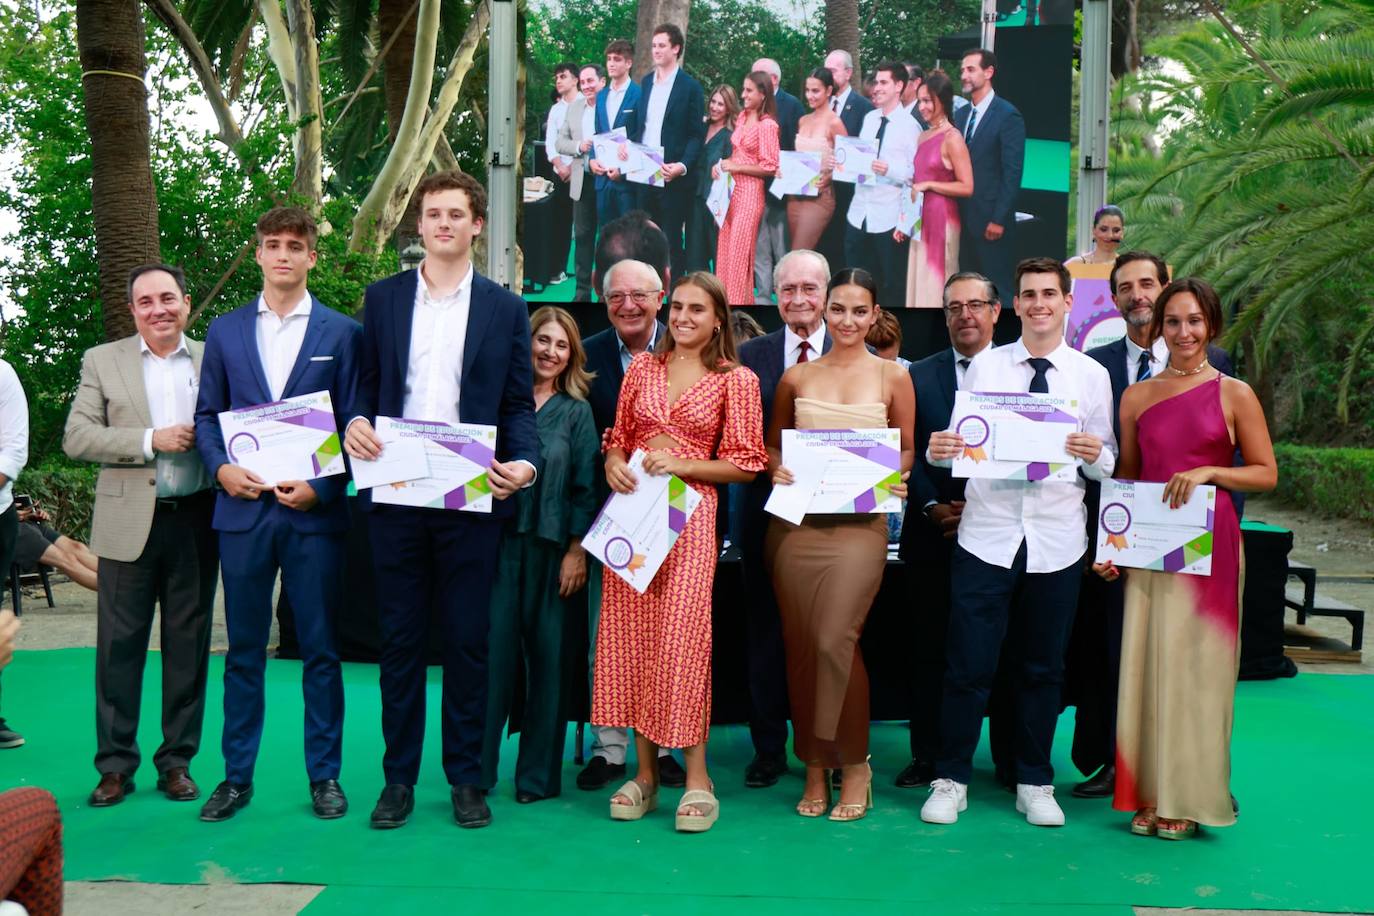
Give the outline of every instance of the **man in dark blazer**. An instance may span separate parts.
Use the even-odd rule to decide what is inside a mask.
[[[952,346],[914,363],[909,370],[917,395],[917,456],[910,475],[908,502],[898,554],[907,568],[909,591],[920,629],[910,670],[910,761],[894,780],[898,787],[911,788],[928,784],[935,778],[935,760],[940,744],[940,721],[950,600],[950,566],[963,502],[965,479],[953,477],[949,469],[930,465],[925,456],[931,433],[948,429],[957,390],[971,361],[990,347],[1000,308],[996,292],[983,274],[961,271],[947,280],[944,292],[945,318]],[[999,761],[999,773],[1014,760],[1007,729],[990,725],[994,759]],[[989,706],[989,719],[996,723],[1006,706],[1007,692],[1000,678]]]
[[[633,58],[633,46],[625,39],[616,39],[609,43],[605,51],[608,82],[595,96],[595,132],[601,134],[616,128],[625,127],[638,110],[641,97],[641,86],[631,79],[629,73]],[[634,209],[635,190],[615,166],[599,163],[593,155],[589,163],[595,179],[598,228]]]
[[[1109,583],[1090,575],[1084,579],[1067,661],[1068,679],[1076,708],[1072,761],[1089,778],[1071,790],[1076,797],[1107,798],[1114,794],[1116,713],[1125,591],[1121,579]],[[1127,334],[1117,341],[1086,351],[1109,371],[1113,396],[1112,429],[1120,442],[1119,408],[1124,392],[1131,384],[1164,373],[1169,354],[1162,338],[1150,339],[1154,303],[1170,278],[1165,260],[1146,251],[1130,251],[1119,254],[1108,279],[1115,303],[1126,323]],[[1085,498],[1090,536],[1095,536],[1101,484],[1089,481]],[[1227,352],[1209,344],[1208,361],[1225,374],[1234,376],[1234,368]]]
[[[765,474],[746,485],[741,525],[741,552],[746,593],[746,617],[748,676],[751,702],[750,731],[756,754],[745,770],[745,786],[756,788],[774,785],[787,770],[788,707],[785,658],[779,614],[764,560],[764,543],[769,517],[764,508],[772,487]],[[759,377],[765,435],[769,427],[776,389],[785,369],[827,353],[832,343],[824,328],[824,304],[830,273],[828,261],[815,251],[797,250],[784,255],[775,269],[782,329],[744,343],[739,350],[740,362]]]
[[[693,183],[683,179],[696,164],[704,141],[704,97],[701,85],[680,67],[685,41],[682,31],[676,25],[665,23],[654,30],[651,47],[654,69],[641,80],[639,104],[626,123],[628,138],[634,141],[664,148],[663,187],[639,186],[638,205],[646,210],[667,236],[673,273],[677,276],[685,275],[684,227],[693,199]]]
[[[971,103],[954,113],[954,125],[966,139],[973,169],[974,187],[972,196],[959,199],[961,221],[960,268],[978,271],[989,277],[1001,292],[1013,290],[1015,206],[1021,187],[1026,132],[1022,116],[1014,106],[995,93],[992,84],[997,60],[991,51],[975,49],[966,52],[962,59],[960,75],[963,88]]]
[[[329,820],[347,812],[347,800],[339,783],[344,705],[333,615],[342,602],[346,532],[350,522],[344,496],[347,474],[307,479],[268,481],[231,461],[218,414],[318,392],[329,392],[335,429],[346,423],[355,392],[362,326],[325,306],[308,292],[305,281],[316,260],[317,225],[304,209],[283,206],[266,212],[257,222],[256,258],[265,282],[259,298],[213,321],[207,334],[196,414],[196,443],[208,471],[221,485],[212,522],[219,535],[229,641],[224,674],[224,734],[225,778],[202,807],[201,820],[222,822],[248,803],[253,793],[253,778],[263,725],[265,659],[273,613],[273,591],[279,570],[293,612],[301,652],[305,723],[305,757],[314,814]]]
[[[370,819],[376,828],[402,827],[413,809],[425,726],[426,640],[433,608],[441,619],[443,665],[442,716],[443,761],[456,820],[461,827],[486,827],[492,815],[480,788],[487,691],[489,605],[502,521],[514,512],[511,495],[533,482],[539,450],[534,409],[528,307],[524,301],[474,271],[470,250],[485,221],[487,200],[485,188],[470,175],[450,170],[427,176],[415,190],[425,259],[417,270],[405,271],[372,284],[366,291],[361,364],[355,405],[344,443],[353,460],[374,460],[383,450],[372,424],[380,416],[494,425],[499,432],[487,479],[495,498],[491,514],[373,504],[365,493],[359,503],[369,512],[382,638],[381,678],[385,787]]]
[[[832,109],[839,115],[848,135],[854,137],[859,136],[866,114],[875,107],[853,84],[854,69],[851,54],[844,50],[832,50],[825,58],[824,67],[831,72],[835,87],[831,102]],[[818,248],[833,264],[844,264],[845,218],[853,198],[854,184],[846,182],[834,182],[835,214],[827,225]]]
[[[770,193],[773,181],[769,179],[765,193],[765,209],[759,228],[756,242],[754,271],[755,303],[762,305],[773,305],[773,276],[776,265],[787,252],[790,244],[787,234],[786,203]],[[780,150],[793,151],[800,120],[804,113],[801,101],[781,88],[781,70],[779,64],[771,58],[761,58],[753,63],[752,72],[766,73],[774,91]]]

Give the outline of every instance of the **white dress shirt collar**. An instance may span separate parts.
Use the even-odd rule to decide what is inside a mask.
[[[1124,338],[1126,346],[1126,368],[1128,384],[1135,384],[1138,380],[1140,355],[1146,351],[1128,337]],[[1161,336],[1153,342],[1149,351],[1150,355],[1151,375],[1158,375],[1167,361],[1168,351],[1164,341]]]
[[[797,363],[800,355],[800,343],[804,339],[789,327],[784,326],[784,370],[793,366]],[[826,332],[824,322],[821,322],[813,333],[806,338],[809,345],[808,361],[815,359],[824,354],[824,344]]]
[[[471,263],[455,291],[443,296],[435,296],[430,289],[422,263],[417,272],[417,285],[405,379],[405,392],[403,400],[403,417],[410,419],[459,423],[460,419],[461,379],[474,270]]]
[[[838,113],[842,113],[851,93],[853,90],[852,84],[845,87],[845,90],[836,96],[834,110]]]
[[[618,331],[614,331],[618,346],[617,350],[623,372],[627,371],[630,363],[636,355],[619,335]],[[657,343],[659,327],[656,319],[651,328],[651,334],[644,352],[653,352]]]
[[[307,290],[303,290],[302,298],[283,316],[278,316],[280,321],[284,322],[289,319],[301,316],[307,316],[311,313],[313,306],[313,298]],[[265,313],[278,314],[266,303],[265,296],[259,295],[257,312],[260,316]]]
[[[140,335],[139,340],[140,352],[153,358],[163,360],[168,359],[179,354],[190,355],[187,339],[183,333],[180,337],[177,346],[165,357],[159,357],[148,345],[146,340]]]
[[[951,351],[953,355],[956,377],[956,390],[963,390],[965,377],[968,369],[959,362],[967,358],[970,362],[992,349],[995,345],[990,341],[980,350],[971,356],[966,356],[952,346]]]
[[[198,392],[198,380],[186,337],[183,333],[174,351],[160,358],[140,335],[140,346],[144,389],[152,426],[144,431],[143,448],[145,460],[155,461],[156,496],[160,498],[174,498],[192,494],[208,487],[211,483],[197,450],[164,454],[155,452],[152,445],[154,431],[163,427],[193,424]]]
[[[995,92],[991,88],[980,102],[974,103],[970,98],[969,103],[973,108],[973,113],[969,116],[975,119],[973,127],[973,135],[976,136],[981,128],[983,120],[995,96]],[[967,130],[967,120],[965,123],[965,130]]]
[[[275,401],[284,397],[286,386],[303,345],[312,309],[312,298],[307,289],[303,291],[303,297],[284,315],[280,315],[267,304],[264,296],[259,296],[256,326],[256,340],[259,358],[268,384],[270,397]]]

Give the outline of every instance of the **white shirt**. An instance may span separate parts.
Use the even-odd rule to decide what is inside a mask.
[[[402,413],[406,419],[460,422],[459,408],[462,367],[474,271],[471,264],[455,291],[441,298],[433,297],[426,279],[423,261],[418,272]]]
[[[0,512],[8,511],[12,503],[13,484],[28,461],[29,420],[26,396],[16,372],[6,361],[0,359],[0,473],[7,479],[0,489]]]
[[[258,352],[268,384],[270,397],[275,401],[282,399],[286,384],[295,365],[303,342],[312,307],[312,298],[307,290],[302,299],[284,318],[280,317],[268,306],[263,297],[259,296],[256,329],[256,339]]]
[[[971,360],[976,358],[994,346],[990,341],[982,350],[970,357],[965,356],[956,349],[951,347],[954,359],[956,379],[956,391],[960,390],[964,390],[964,383],[968,369],[959,362],[965,359]]]
[[[852,85],[848,85],[839,95],[833,97],[833,101],[832,110],[837,114],[842,113],[850,95],[853,90]]]
[[[622,372],[628,371],[629,366],[636,354],[628,347],[616,331],[616,337],[618,344],[618,353],[620,360]],[[657,343],[658,333],[658,325],[656,320],[652,327],[651,336],[644,352],[653,352]]]
[[[913,176],[913,162],[920,130],[914,119],[898,105],[887,115],[877,108],[865,115],[860,135],[864,139],[876,139],[883,116],[888,120],[877,158],[888,164],[888,172],[871,183],[856,184],[853,199],[848,212],[848,224],[871,233],[889,233],[895,228],[897,221],[898,198]]]
[[[800,345],[803,339],[789,327],[784,327],[784,371],[797,364],[801,352]],[[805,338],[809,345],[807,357],[808,361],[817,359],[824,353],[825,325],[822,321],[809,337]]]
[[[1126,368],[1128,385],[1133,385],[1138,381],[1140,356],[1146,351],[1133,342],[1128,335],[1125,339],[1126,349]],[[1150,377],[1156,377],[1161,373],[1167,362],[1168,355],[1167,346],[1162,337],[1155,339],[1150,349]]]
[[[617,89],[613,82],[606,87],[606,109],[608,129],[614,127],[631,81],[628,75],[622,86]]]
[[[675,66],[666,77],[660,77],[656,71],[645,110],[644,130],[641,142],[649,146],[657,147],[662,146],[661,137],[663,124],[670,95],[680,68]]]
[[[149,460],[156,459],[156,495],[160,498],[171,498],[189,495],[209,487],[210,481],[197,449],[175,453],[155,453],[152,444],[154,430],[175,425],[193,425],[199,382],[184,334],[176,349],[165,358],[157,356],[140,336],[140,344],[145,391],[153,427],[145,431],[143,445],[144,457]]]
[[[990,89],[981,101],[977,103],[969,102],[973,107],[974,111],[970,116],[974,121],[972,135],[967,135],[968,122],[965,120],[965,136],[966,142],[971,140],[973,136],[977,135],[979,130],[996,93]]]
[[[590,140],[595,134],[595,105],[594,100],[587,103],[583,108],[581,119],[581,132],[583,140]]]
[[[1109,373],[1100,363],[1062,343],[1046,357],[1053,364],[1046,377],[1050,394],[1079,400],[1079,430],[1099,436],[1104,446],[1095,464],[1082,464],[1080,473],[1070,482],[1034,482],[980,478],[969,479],[958,534],[959,546],[988,564],[1010,569],[1023,540],[1027,546],[1027,573],[1047,573],[1063,569],[1078,561],[1088,548],[1083,476],[1099,481],[1110,477],[1115,467],[1117,447],[1111,423],[1112,395]],[[965,377],[965,390],[989,392],[1027,392],[1034,374],[1025,345],[1021,339],[1010,345],[986,350],[973,360]],[[948,468],[952,462],[930,460],[934,464]]]
[[[556,140],[567,115],[569,103],[560,98],[553,105],[550,109],[546,120],[545,145],[546,155],[549,162],[565,165],[571,163],[571,158],[560,154],[556,150]]]

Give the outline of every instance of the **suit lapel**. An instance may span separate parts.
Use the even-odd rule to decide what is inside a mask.
[[[952,350],[946,349],[941,355],[937,375],[937,381],[939,390],[944,399],[944,413],[946,417],[952,415],[953,404],[956,390],[956,368]]]
[[[124,345],[118,350],[116,362],[121,376],[126,386],[130,402],[137,413],[145,428],[151,428],[153,424],[143,375],[141,342],[141,338],[137,334],[125,339]]]
[[[257,313],[255,304],[240,310],[241,318],[239,328],[242,344],[247,363],[259,387],[259,396],[254,403],[265,403],[273,399],[258,350],[256,336]]]
[[[462,372],[460,378],[460,389],[466,386],[469,374],[486,331],[490,324],[493,310],[489,305],[490,292],[487,288],[488,282],[474,271],[470,296],[465,339],[464,343]]]
[[[319,351],[323,335],[321,326],[324,320],[322,312],[324,306],[312,296],[312,304],[303,340],[295,363],[283,389],[283,397],[293,396],[295,387],[310,364],[311,360]]]
[[[400,275],[392,290],[392,312],[394,340],[399,371],[403,384],[407,372],[410,342],[413,322],[414,305],[420,279],[418,267]]]

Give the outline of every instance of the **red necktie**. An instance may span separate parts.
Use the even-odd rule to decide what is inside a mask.
[[[807,340],[802,340],[799,345],[799,349],[800,351],[797,360],[798,363],[804,363],[809,361],[808,353],[811,346]]]

